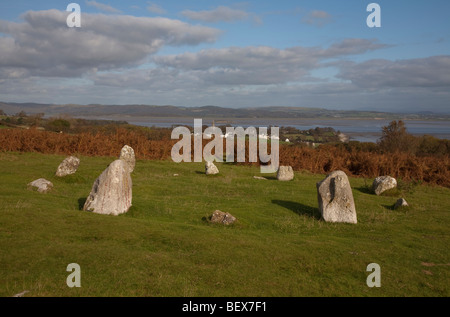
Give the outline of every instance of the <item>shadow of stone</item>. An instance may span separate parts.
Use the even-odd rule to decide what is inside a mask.
[[[84,205],[87,199],[87,197],[82,197],[84,198],[79,198],[78,200],[78,204],[79,210],[83,210]]]
[[[395,204],[393,205],[382,205],[382,207],[384,207],[385,209],[392,210],[396,210],[394,208]]]
[[[209,178],[219,178],[224,176],[223,174],[219,172],[218,174],[211,174],[207,175],[205,171],[201,172],[199,171],[197,171],[194,173],[204,175],[208,177]]]
[[[280,200],[272,200],[272,203],[276,204],[290,210],[299,215],[304,215],[317,219],[318,221],[321,217],[320,213],[318,208],[305,205],[297,202]]]
[[[358,187],[354,189],[357,190],[361,192],[362,193],[374,195],[376,194],[368,187],[362,186],[363,187]]]

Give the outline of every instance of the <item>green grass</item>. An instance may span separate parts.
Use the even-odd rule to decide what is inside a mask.
[[[138,161],[133,175],[133,205],[128,213],[118,216],[100,215],[80,210],[96,178],[114,158],[82,157],[78,173],[64,178],[56,178],[54,173],[63,156],[28,153],[0,153],[0,296],[10,296],[28,290],[27,296],[292,296],[449,296],[449,219],[450,189],[418,185],[401,187],[397,196],[376,196],[367,189],[372,180],[351,178],[359,224],[334,224],[318,219],[316,184],[325,176],[297,172],[293,181],[279,183],[272,174],[265,180],[254,179],[252,175],[260,175],[259,168],[217,163],[221,174],[210,177],[204,174],[204,165],[200,163],[175,163],[168,161]],[[216,209],[231,213],[239,220],[230,227],[211,224],[205,220]],[[381,266],[381,288],[368,288],[366,266],[373,261]],[[69,288],[66,284],[68,263],[78,263],[81,268],[81,288]],[[51,180],[55,187],[50,193],[42,194],[27,189],[28,182],[41,177]],[[401,195],[411,206],[405,210],[392,210],[392,206]]]

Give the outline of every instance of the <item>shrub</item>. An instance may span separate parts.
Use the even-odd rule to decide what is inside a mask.
[[[382,137],[380,138],[379,145],[381,149],[386,152],[407,152],[414,153],[417,145],[416,138],[407,132],[406,128],[403,121],[399,120],[400,121],[393,121],[387,126],[382,127]]]
[[[66,120],[62,119],[53,119],[47,123],[46,128],[47,129],[54,132],[58,132],[62,131],[63,132],[67,132],[70,128],[70,122]]]

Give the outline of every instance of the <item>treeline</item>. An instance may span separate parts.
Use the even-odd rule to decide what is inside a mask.
[[[400,120],[401,121],[392,121],[389,125],[382,128],[382,136],[378,143],[379,150],[383,153],[396,153],[400,152],[422,156],[432,155],[437,156],[450,156],[450,140],[438,139],[430,135],[426,135],[419,137],[414,136],[407,132],[404,122]]]
[[[28,114],[22,111],[13,115],[7,116],[0,108],[0,124],[12,127],[23,127],[27,128],[32,127],[37,128],[41,128],[45,130],[56,132],[79,133],[89,131],[112,131],[119,126],[128,125],[128,122],[124,121],[102,120],[75,118],[65,115],[46,118],[44,113]]]
[[[280,165],[290,165],[297,171],[305,170],[314,173],[320,173],[325,174],[338,169],[345,171],[348,175],[372,178],[382,175],[389,175],[407,181],[418,181],[450,187],[450,162],[449,141],[426,137],[412,137],[402,127],[402,123],[394,122],[390,125],[397,125],[401,129],[386,129],[379,143],[364,143],[354,142],[334,144],[324,144],[316,148],[298,145],[288,145],[280,144]],[[0,129],[0,151],[38,152],[51,154],[101,156],[117,156],[124,144],[130,145],[135,151],[137,159],[170,160],[172,147],[178,140],[170,140],[170,129],[155,129],[123,125],[107,131],[84,132],[73,134],[39,130],[35,128],[25,129]],[[246,162],[248,162],[248,144],[246,144],[247,156]],[[203,140],[204,146],[211,140]],[[241,164],[261,164],[257,163],[238,163]]]
[[[145,127],[130,125],[127,121],[109,120],[103,120],[76,118],[67,115],[45,118],[45,114],[43,113],[32,114],[28,115],[23,111],[10,116],[6,115],[0,108],[0,125],[16,128],[33,128],[48,131],[61,133],[74,134],[86,133],[97,134],[114,134],[118,128],[122,128],[133,131],[137,131],[149,139],[154,140],[163,140],[170,139],[171,132],[172,128],[154,128],[150,129]]]
[[[340,138],[341,132],[339,131],[335,131],[335,129],[331,127],[317,127],[313,129],[304,130],[300,130],[293,127],[286,127],[282,126],[284,127],[280,127],[280,139],[284,140],[288,139],[290,143],[303,143],[307,142],[322,143],[334,143],[341,142]]]

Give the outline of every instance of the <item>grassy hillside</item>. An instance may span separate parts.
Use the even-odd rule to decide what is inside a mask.
[[[372,179],[350,178],[358,216],[358,224],[329,224],[319,219],[315,184],[326,176],[296,172],[293,182],[279,182],[270,174],[267,181],[254,179],[252,175],[259,175],[259,168],[219,164],[220,175],[209,177],[204,174],[204,165],[197,163],[175,163],[168,161],[138,161],[133,175],[133,205],[128,213],[118,216],[104,216],[80,210],[96,178],[114,158],[108,157],[82,157],[78,173],[59,180],[53,175],[64,156],[6,152],[0,155],[0,296],[10,296],[28,290],[27,296],[449,296],[449,220],[450,188],[402,184],[401,189],[388,196],[374,196],[368,189]],[[238,223],[229,227],[210,224],[205,220],[216,208],[238,217]],[[366,266],[373,261],[381,266],[381,288],[368,288]],[[81,288],[69,288],[66,284],[68,263],[78,263],[81,267]],[[53,181],[55,187],[50,193],[42,194],[27,189],[27,183],[41,177]],[[412,207],[402,210],[392,210],[392,206],[399,196],[405,197]]]

